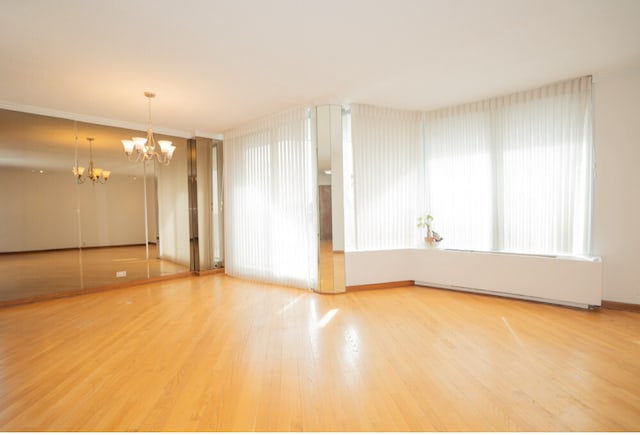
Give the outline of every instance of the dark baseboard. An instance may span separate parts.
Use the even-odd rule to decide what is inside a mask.
[[[623,303],[621,302],[603,300],[600,307],[613,310],[618,310],[634,312],[640,313],[640,304]]]

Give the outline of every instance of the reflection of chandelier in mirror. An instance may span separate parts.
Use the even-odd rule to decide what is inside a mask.
[[[89,157],[90,157],[88,170],[86,173],[84,167],[78,165],[78,161],[76,157],[75,166],[71,169],[76,179],[76,184],[83,184],[88,179],[95,183],[105,184],[108,180],[111,172],[108,170],[104,170],[100,168],[94,167],[92,152],[92,143],[94,138],[89,137],[85,138],[89,141]],[[76,140],[77,142],[77,135]]]
[[[151,92],[145,92],[144,94],[148,99],[148,124],[147,137],[133,137],[132,140],[122,140],[125,152],[130,161],[145,161],[153,159],[155,157],[157,161],[167,166],[170,162],[176,147],[172,145],[172,141],[162,140],[157,140],[157,146],[153,135],[151,117],[151,99],[155,97],[155,94]],[[159,153],[156,149],[159,144]]]

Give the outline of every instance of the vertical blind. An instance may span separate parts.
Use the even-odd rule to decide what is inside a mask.
[[[228,274],[302,288],[315,288],[317,280],[317,239],[314,206],[316,200],[315,189],[315,146],[311,126],[311,112],[303,108],[293,110],[261,120],[225,133],[224,147],[225,207],[226,236],[225,241],[226,258],[225,269]]]
[[[478,250],[489,250],[492,246],[492,215],[494,208],[492,192],[494,177],[492,164],[490,123],[485,110],[487,105],[481,104],[467,105],[425,114],[425,134],[427,194],[427,210],[434,218],[434,229],[445,238],[448,247]]]
[[[501,159],[502,183],[497,186],[502,202],[500,218],[503,222],[499,236],[500,248],[506,251],[558,254],[589,254],[590,250],[592,180],[593,164],[591,86],[590,76],[548,86],[537,90],[496,100],[498,123],[496,147]]]
[[[584,255],[590,253],[591,204],[593,155],[592,138],[591,77],[583,77],[550,85],[534,90],[422,114],[359,106],[352,107],[355,226],[357,230],[356,249],[387,248],[414,246],[420,238],[415,232],[415,223],[418,215],[427,211],[434,216],[434,227],[445,239],[444,246],[451,248],[544,254]]]
[[[353,161],[355,222],[355,243],[358,249],[371,249],[405,247],[415,239],[415,218],[419,212],[420,204],[416,202],[417,194],[421,188],[422,182],[421,178],[422,160],[420,112],[400,111],[355,104],[351,109],[351,124]]]

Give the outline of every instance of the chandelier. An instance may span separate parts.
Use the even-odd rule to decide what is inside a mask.
[[[147,137],[134,137],[130,140],[126,139],[122,140],[124,151],[130,161],[145,161],[153,159],[155,157],[158,162],[165,165],[169,165],[176,147],[172,145],[172,141],[160,140],[156,141],[153,135],[151,116],[151,99],[155,97],[155,94],[151,92],[144,92],[144,96],[148,98],[148,124]]]
[[[78,161],[76,157],[75,166],[71,169],[76,179],[76,184],[83,184],[88,179],[95,183],[105,184],[108,180],[111,173],[109,170],[104,170],[100,168],[94,167],[92,152],[92,143],[95,138],[89,137],[85,138],[89,141],[89,158],[90,156],[88,171],[85,172],[85,168],[78,165]],[[76,143],[77,141],[77,135],[76,137]]]

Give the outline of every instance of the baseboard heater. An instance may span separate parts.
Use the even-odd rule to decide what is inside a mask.
[[[348,285],[353,286],[377,283],[410,280],[419,285],[487,294],[585,308],[600,306],[602,301],[602,261],[595,257],[575,257],[527,255],[490,252],[414,248],[392,250],[348,252],[346,258]]]
[[[489,295],[514,299],[522,300],[545,303],[549,304],[567,306],[577,308],[590,310],[596,308],[596,306],[588,304],[559,300],[517,294],[511,293],[477,289],[467,287],[451,286],[425,282],[414,282],[416,286],[458,291],[469,293]]]

